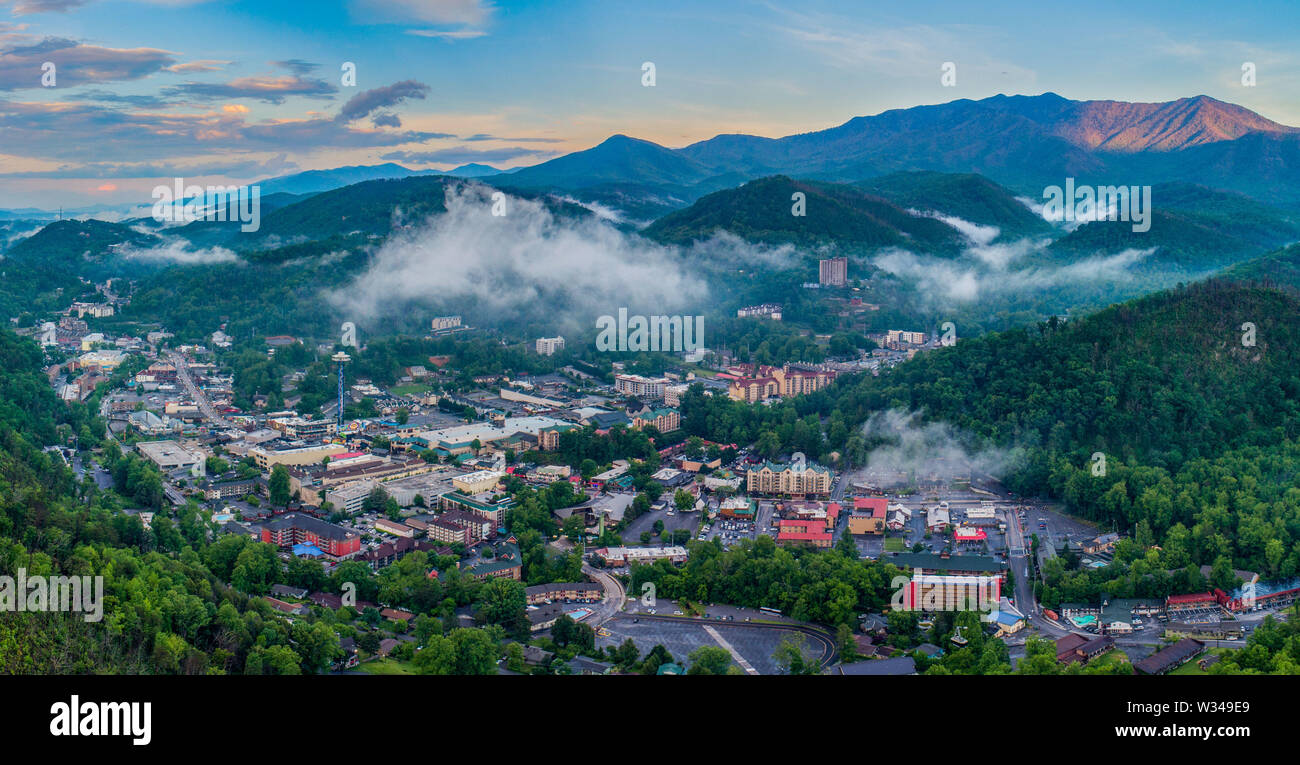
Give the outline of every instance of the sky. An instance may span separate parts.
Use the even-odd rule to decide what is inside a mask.
[[[1058,5],[1035,1],[991,3],[681,0],[314,0],[310,2],[212,0],[0,0],[0,208],[79,206],[148,201],[151,189],[180,175],[190,184],[241,183],[305,170],[394,161],[414,169],[448,169],[475,161],[503,169],[528,165],[592,146],[618,132],[676,147],[728,132],[778,137],[817,130],[890,109],[996,95],[1054,92],[1068,98],[1158,102],[1203,94],[1246,107],[1282,124],[1300,125],[1300,2],[1258,2],[1249,7],[1197,0],[1143,4],[1097,0],[1063,13]],[[1255,64],[1255,86],[1242,85],[1243,63]],[[944,62],[955,63],[955,85],[942,85]],[[643,85],[645,63],[654,64],[654,86]],[[355,84],[343,81],[347,62],[355,66]]]

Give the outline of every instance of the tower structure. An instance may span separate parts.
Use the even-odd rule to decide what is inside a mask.
[[[337,430],[341,433],[344,427],[345,397],[345,366],[351,359],[349,354],[340,351],[334,354],[330,359],[337,364],[338,372],[338,392],[337,413],[336,417],[337,423]]]

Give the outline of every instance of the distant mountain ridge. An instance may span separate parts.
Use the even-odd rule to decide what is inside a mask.
[[[1281,125],[1242,107],[1203,96],[1153,104],[1110,101],[1074,101],[1050,92],[1036,96],[999,96],[890,110],[872,116],[856,117],[826,130],[775,138],[739,134],[721,135],[677,149],[618,134],[594,147],[516,171],[509,182],[520,187],[578,189],[604,184],[646,184],[663,188],[694,189],[691,198],[758,177],[780,175],[850,183],[905,170],[979,174],[1031,195],[1066,178],[1144,185],[1177,181],[1240,192],[1262,200],[1300,206],[1300,128]]]

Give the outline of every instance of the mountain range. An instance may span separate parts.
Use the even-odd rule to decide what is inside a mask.
[[[901,171],[925,170],[952,173],[978,173],[1037,199],[1046,185],[1061,184],[1067,176],[1086,182],[1142,185],[1178,181],[1238,192],[1286,206],[1300,205],[1300,129],[1275,123],[1247,109],[1202,95],[1158,104],[1069,100],[1051,92],[1036,96],[1000,96],[891,110],[872,116],[857,117],[830,129],[777,138],[737,134],[721,135],[676,149],[617,134],[599,145],[514,172],[508,182],[519,187],[576,190],[623,184],[683,192],[695,198],[746,179],[779,174],[821,180],[853,182]]]

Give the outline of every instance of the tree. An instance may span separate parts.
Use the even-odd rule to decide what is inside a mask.
[[[772,657],[784,674],[795,675],[812,675],[820,673],[820,665],[804,653],[805,639],[800,634],[797,638],[789,637],[782,640]]]
[[[859,551],[856,543],[847,528],[837,541],[835,549],[847,558],[855,560],[859,557]]]
[[[364,513],[377,513],[385,511],[388,499],[388,496],[381,486],[376,485],[369,493],[363,502],[362,509]]]
[[[674,495],[674,504],[678,512],[685,512],[694,507],[696,501],[694,495],[684,489],[678,489]]]
[[[294,644],[301,657],[301,667],[304,672],[312,674],[328,671],[336,660],[342,657],[343,653],[338,636],[325,622],[319,622],[309,625],[305,622],[300,621],[294,623],[292,630]]]
[[[690,664],[688,674],[695,675],[724,675],[731,664],[731,655],[723,648],[716,646],[704,645],[691,652],[688,657]]]
[[[237,589],[250,594],[265,594],[277,582],[279,571],[278,551],[274,545],[261,543],[252,543],[245,547],[236,558],[231,578],[231,584]]]
[[[519,581],[499,577],[491,579],[483,590],[480,614],[485,623],[499,625],[517,639],[526,639],[529,633],[529,623],[526,612],[527,599],[524,585]]]
[[[1025,644],[1025,656],[1018,662],[1016,674],[1027,675],[1053,675],[1060,674],[1060,666],[1056,659],[1056,648],[1053,640],[1037,636],[1029,636]]]
[[[359,649],[370,655],[377,654],[381,646],[381,640],[378,633],[371,631],[367,631],[361,633],[356,639],[356,644]]]
[[[456,628],[446,636],[433,636],[426,647],[415,655],[413,663],[420,674],[443,675],[487,675],[496,674],[496,663],[499,656],[499,645],[485,630],[470,628]]]
[[[507,646],[506,651],[507,669],[513,672],[522,673],[526,671],[527,667],[524,657],[524,651],[519,642],[512,642]]]
[[[857,642],[852,627],[842,622],[837,628],[836,638],[841,661],[846,663],[854,661],[859,658],[857,650]]]
[[[608,649],[608,653],[609,659],[621,669],[625,671],[631,670],[639,661],[640,655],[632,638],[628,638],[616,648],[612,647]]]
[[[268,484],[269,500],[272,505],[281,506],[287,505],[291,497],[290,490],[290,478],[287,468],[280,463],[273,466]]]
[[[582,515],[575,513],[565,520],[562,525],[562,530],[565,536],[571,541],[575,543],[581,542],[585,531],[585,523]]]
[[[661,644],[656,644],[646,656],[641,666],[641,674],[648,675],[655,675],[662,664],[673,662],[673,658],[669,651]]]

